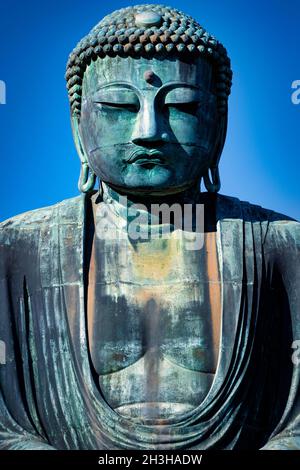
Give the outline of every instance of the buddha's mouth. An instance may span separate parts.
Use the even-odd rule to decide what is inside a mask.
[[[155,165],[165,165],[166,161],[163,153],[157,150],[149,150],[149,151],[142,149],[144,150],[138,150],[132,153],[128,159],[127,158],[127,163],[134,163],[138,165],[149,167],[153,167]]]

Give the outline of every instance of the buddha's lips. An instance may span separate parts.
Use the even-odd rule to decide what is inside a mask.
[[[155,150],[149,150],[151,151],[143,150],[138,150],[134,152],[130,155],[130,156],[126,161],[127,163],[148,164],[146,163],[158,164],[162,165],[166,163],[163,153],[159,151]]]

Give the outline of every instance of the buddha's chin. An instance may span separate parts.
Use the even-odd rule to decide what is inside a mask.
[[[159,165],[146,166],[138,165],[132,165],[132,166],[124,178],[122,186],[126,191],[130,192],[150,194],[163,194],[180,192],[182,189],[182,184],[176,176],[175,170],[167,166]]]
[[[182,193],[191,187],[196,183],[192,182],[187,182],[182,185],[167,185],[152,186],[154,185],[149,186],[145,186],[137,185],[138,186],[117,185],[110,182],[106,182],[108,185],[118,192],[124,195],[149,196],[167,196]]]

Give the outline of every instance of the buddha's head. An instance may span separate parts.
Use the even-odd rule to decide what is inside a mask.
[[[148,194],[170,194],[183,191],[196,184],[203,178],[208,191],[218,191],[220,186],[218,164],[225,140],[227,123],[227,105],[231,82],[230,62],[223,46],[190,17],[172,8],[159,5],[143,5],[119,10],[104,18],[77,46],[69,57],[66,76],[70,100],[73,134],[82,167],[79,185],[83,192],[93,189],[96,177],[123,193]]]

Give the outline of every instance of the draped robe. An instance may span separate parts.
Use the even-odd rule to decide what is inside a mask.
[[[5,363],[0,364],[0,449],[295,449],[300,449],[300,365],[292,357],[294,340],[300,340],[299,247],[299,223],[287,217],[234,198],[217,195],[215,201],[216,207],[218,255],[220,260],[222,315],[219,361],[212,387],[199,406],[162,426],[142,425],[119,415],[106,403],[93,375],[88,347],[86,317],[87,269],[85,252],[89,234],[88,213],[90,196],[82,196],[67,200],[50,207],[19,215],[0,224],[0,339],[5,346]]]

